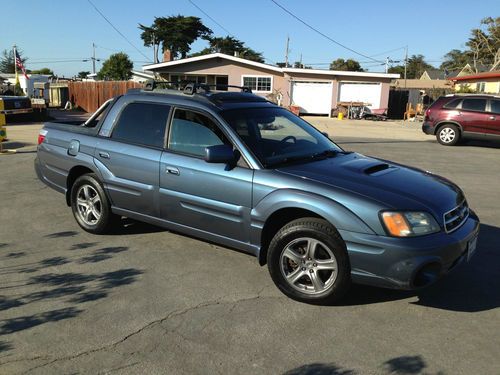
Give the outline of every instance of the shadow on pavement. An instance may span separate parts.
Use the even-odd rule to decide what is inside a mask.
[[[353,375],[356,373],[352,370],[343,369],[339,367],[332,363],[327,364],[325,363],[313,363],[311,364],[304,365],[286,372],[282,375]]]
[[[354,285],[346,298],[336,305],[363,305],[404,299],[417,296],[419,300],[413,304],[452,311],[469,312],[476,312],[490,310],[500,307],[500,250],[497,244],[500,237],[500,228],[481,223],[477,250],[470,262],[463,264],[435,284],[425,289],[417,291],[404,291],[378,288],[359,285]]]

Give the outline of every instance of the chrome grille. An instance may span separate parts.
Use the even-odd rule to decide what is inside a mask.
[[[444,223],[445,231],[448,233],[452,232],[457,229],[465,222],[469,215],[469,208],[465,199],[464,199],[460,205],[451,210],[447,212],[443,215],[444,219]]]

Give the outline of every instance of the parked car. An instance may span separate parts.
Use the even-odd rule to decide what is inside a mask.
[[[452,95],[438,98],[426,111],[422,128],[423,132],[430,135],[435,135],[438,142],[441,144],[450,146],[455,145],[461,140],[466,138],[487,139],[496,139],[500,140],[500,97],[496,96],[480,95],[468,95],[464,96]]]
[[[134,91],[109,101],[81,126],[58,123],[46,123],[40,132],[35,166],[39,179],[64,195],[78,224],[86,231],[97,234],[105,233],[123,217],[129,217],[247,252],[256,256],[261,265],[267,264],[272,279],[284,294],[297,300],[314,303],[330,302],[339,298],[347,291],[351,281],[390,288],[417,289],[431,284],[475,253],[480,220],[469,207],[461,189],[448,180],[428,172],[344,150],[304,120],[250,92],[212,92],[205,86],[190,85],[182,92],[168,90]]]

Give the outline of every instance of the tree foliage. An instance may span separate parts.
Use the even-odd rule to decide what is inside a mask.
[[[239,57],[254,61],[263,63],[264,59],[261,53],[256,51],[249,47],[245,46],[245,43],[235,38],[230,36],[222,37],[214,37],[210,36],[206,38],[208,40],[209,46],[200,51],[196,53],[191,54],[190,56],[198,56],[218,52],[230,55],[232,55],[236,52]]]
[[[49,75],[53,76],[54,74],[54,73],[50,68],[44,67],[46,68],[43,68],[35,70],[26,70],[29,72],[27,73],[34,74]]]
[[[500,64],[500,17],[494,18],[490,17],[482,19],[479,28],[471,30],[471,35],[466,44],[472,56],[472,65],[477,73],[479,64],[487,66],[492,70],[494,70],[498,68]]]
[[[112,55],[106,60],[105,60],[101,69],[97,75],[98,79],[103,80],[126,80],[130,79],[132,75],[133,64],[126,53],[121,52]]]
[[[462,69],[466,64],[470,62],[471,56],[469,51],[464,51],[457,49],[451,49],[448,53],[444,55],[444,61],[440,64],[440,69],[445,70],[451,71],[453,70]]]
[[[425,57],[420,54],[414,55],[408,58],[407,64],[407,68],[406,70],[408,79],[416,79],[420,78],[424,71],[431,69],[435,69],[436,68],[425,61]],[[397,65],[389,68],[388,71],[390,73],[399,73],[403,78],[404,74],[404,65]]]
[[[180,57],[185,58],[190,50],[192,43],[199,38],[207,39],[212,34],[212,30],[206,27],[198,17],[177,15],[168,17],[155,17],[153,24],[150,26],[139,24],[139,29],[142,30],[141,37],[145,46],[157,46],[162,45],[162,51],[170,50],[174,58]]]
[[[92,72],[88,71],[80,71],[79,73],[78,71],[77,77],[82,79],[87,78],[87,76]]]
[[[362,72],[365,70],[360,66],[359,62],[353,59],[349,59],[345,60],[341,58],[339,58],[335,60],[330,64],[330,70],[349,71],[353,71]]]
[[[12,49],[9,50],[5,49],[2,52],[0,59],[0,72],[7,73],[15,73],[15,64],[14,53]],[[23,54],[21,50],[17,49],[17,51],[24,66],[27,59],[28,58],[23,57]]]

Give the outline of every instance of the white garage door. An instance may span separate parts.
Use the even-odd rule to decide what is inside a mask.
[[[330,114],[332,102],[332,82],[309,82],[294,81],[292,84],[292,103],[295,105],[300,106],[300,113],[319,114]]]
[[[380,108],[381,92],[382,87],[380,83],[361,83],[345,82],[339,84],[339,101],[352,102],[361,102],[368,103],[370,108]]]

